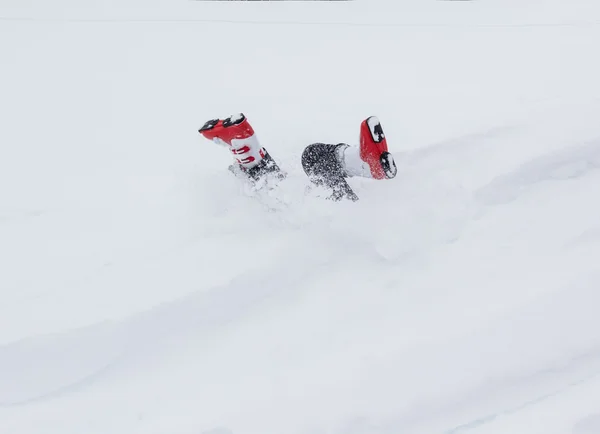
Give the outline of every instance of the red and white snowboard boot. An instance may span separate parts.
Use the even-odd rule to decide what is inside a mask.
[[[340,148],[341,154],[339,158],[348,176],[357,176],[378,179],[390,179],[395,177],[397,173],[397,169],[392,154],[388,152],[388,145],[380,123],[377,117],[372,116],[362,121],[360,129],[360,147],[346,145]]]
[[[244,114],[240,113],[229,117],[223,120],[217,119],[210,120],[205,123],[203,127],[199,129],[199,133],[210,140],[229,149],[240,169],[252,178],[256,180],[268,173],[275,173],[280,177],[284,176],[278,166],[266,150],[259,142],[253,129]]]
[[[360,137],[360,158],[369,165],[371,176],[375,179],[390,179],[395,177],[397,173],[397,169],[392,154],[388,152],[388,147],[386,138],[381,125],[377,117],[372,116],[361,122]]]

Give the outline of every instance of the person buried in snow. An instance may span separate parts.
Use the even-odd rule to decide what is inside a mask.
[[[359,198],[348,184],[345,178],[357,176],[380,180],[395,178],[397,170],[392,154],[388,152],[387,140],[377,117],[372,116],[361,122],[359,147],[343,143],[334,144],[314,143],[304,149],[301,160],[303,169],[313,184],[324,187],[332,192],[330,199],[337,201],[344,199],[355,201]],[[207,121],[199,131],[202,136],[229,149],[233,156],[236,164],[229,167],[233,172],[240,171],[252,180],[257,181],[266,175],[273,175],[280,179],[285,178],[285,174],[266,150],[259,142],[253,129],[245,116],[241,113],[222,120],[216,119]]]

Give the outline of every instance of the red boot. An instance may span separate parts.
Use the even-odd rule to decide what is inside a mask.
[[[246,118],[243,114],[238,114],[223,120],[216,119],[208,121],[199,131],[204,137],[219,144],[227,146],[237,162],[244,169],[251,169],[259,164],[266,154],[265,148],[261,147],[253,129]]]
[[[372,177],[376,179],[390,179],[396,177],[397,169],[392,154],[389,153],[386,138],[381,125],[377,117],[372,116],[361,122],[360,137],[360,156],[361,160],[368,164]]]

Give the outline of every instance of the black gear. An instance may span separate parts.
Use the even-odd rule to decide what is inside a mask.
[[[257,181],[264,176],[268,174],[276,175],[277,178],[281,179],[285,178],[285,174],[281,170],[275,161],[268,152],[265,151],[265,155],[263,159],[255,166],[248,169],[244,169],[243,166],[240,166],[245,173],[251,178],[255,181]]]
[[[331,144],[315,143],[307,147],[302,154],[302,165],[305,172],[309,178],[315,185],[324,186],[332,190],[331,199],[337,201],[347,198],[353,201],[359,200],[357,196],[345,180],[347,176],[343,166],[338,157],[340,148],[349,146],[343,143],[335,145]]]

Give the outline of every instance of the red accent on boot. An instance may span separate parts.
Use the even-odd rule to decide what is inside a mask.
[[[233,139],[243,139],[248,138],[254,135],[254,131],[246,118],[239,124],[226,127],[223,126],[223,122],[221,119],[214,128],[206,131],[201,131],[201,134],[208,139],[212,140],[217,137],[231,146]]]
[[[366,162],[369,166],[371,174],[374,179],[385,179],[385,173],[381,164],[380,159],[381,154],[388,151],[387,141],[384,135],[378,143],[373,139],[368,122],[372,117],[366,119],[361,123],[360,134],[360,156],[362,160]]]

